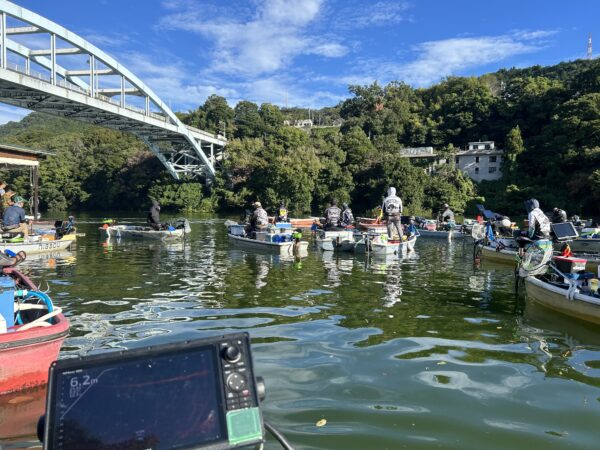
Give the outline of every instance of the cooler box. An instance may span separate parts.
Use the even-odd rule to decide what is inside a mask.
[[[7,276],[0,276],[0,314],[4,319],[7,328],[14,327],[14,298],[15,284],[13,279]]]
[[[555,256],[553,259],[557,269],[563,273],[567,274],[570,273],[576,273],[581,271],[585,271],[587,260],[573,257],[569,257]]]

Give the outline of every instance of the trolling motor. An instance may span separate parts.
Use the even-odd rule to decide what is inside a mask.
[[[75,225],[75,220],[74,216],[69,216],[66,221],[59,220],[55,221],[54,227],[55,229],[55,233],[56,239],[60,239],[64,236],[74,231]]]
[[[236,333],[182,342],[62,360],[53,363],[50,368],[45,416],[39,419],[38,434],[45,450],[88,448],[135,449],[169,449],[173,448],[226,449],[261,445],[265,439],[265,429],[269,430],[287,450],[292,448],[284,437],[263,420],[259,404],[265,397],[265,385],[261,378],[255,376],[248,333]]]

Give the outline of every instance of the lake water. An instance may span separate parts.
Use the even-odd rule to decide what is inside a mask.
[[[600,446],[600,329],[529,305],[522,294],[516,297],[512,267],[483,263],[478,269],[472,265],[472,244],[421,239],[407,259],[374,259],[352,254],[322,253],[309,246],[309,256],[298,261],[233,248],[227,240],[223,218],[192,218],[192,236],[183,244],[101,242],[97,229],[100,218],[81,218],[78,230],[86,234],[69,253],[27,262],[22,266],[67,312],[72,328],[62,350],[63,357],[181,340],[235,331],[248,331],[252,337],[255,371],[266,379],[267,397],[263,405],[264,417],[283,433],[297,449],[565,449],[591,449]],[[22,448],[34,441],[35,425],[32,419],[42,412],[44,399],[42,391],[0,399],[0,442],[3,448]],[[275,449],[281,447],[270,438],[266,448]],[[327,419],[325,426],[315,426],[320,419]]]

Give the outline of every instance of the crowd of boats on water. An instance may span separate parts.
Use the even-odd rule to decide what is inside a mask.
[[[561,313],[600,325],[600,295],[598,284],[598,267],[600,263],[600,230],[584,220],[553,222],[536,207],[528,212],[529,231],[522,230],[504,216],[481,207],[477,218],[456,223],[453,214],[442,214],[436,219],[428,219],[401,214],[401,208],[389,210],[375,217],[351,217],[333,203],[333,215],[328,211],[329,217],[288,218],[283,204],[276,216],[268,217],[259,202],[255,202],[253,213],[241,221],[225,220],[228,239],[231,245],[248,251],[267,252],[301,259],[310,250],[320,252],[351,252],[365,254],[372,258],[385,257],[402,258],[413,253],[419,239],[436,239],[442,246],[447,241],[459,240],[473,247],[474,262],[487,261],[510,264],[519,269],[529,299]],[[0,395],[46,383],[49,364],[57,359],[61,344],[68,334],[69,323],[62,310],[24,274],[16,266],[30,254],[47,253],[70,248],[79,236],[74,219],[70,217],[64,221],[33,222],[27,235],[3,231],[0,241]],[[165,242],[187,240],[192,228],[186,218],[163,224],[151,210],[145,225],[121,224],[114,220],[104,220],[97,228],[102,239],[138,239]]]

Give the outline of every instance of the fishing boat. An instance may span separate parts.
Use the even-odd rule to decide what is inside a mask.
[[[431,219],[417,218],[416,222],[418,227],[420,236],[426,238],[433,238],[450,240],[457,239],[463,239],[467,236],[463,231],[461,226],[455,226],[453,221],[451,224],[451,228],[447,230],[439,229],[439,225],[437,221]]]
[[[349,251],[354,245],[355,241],[354,234],[356,229],[350,228],[344,229],[320,230],[318,233],[315,241],[318,248],[324,251],[332,251],[337,249]]]
[[[228,238],[231,243],[237,247],[275,253],[282,255],[290,255],[292,256],[306,252],[308,247],[308,242],[300,240],[297,233],[287,228],[277,228],[273,226],[268,228],[264,231],[255,232],[253,237],[248,236],[245,230],[245,226],[241,224],[226,222],[228,233]]]
[[[310,229],[313,224],[316,221],[319,225],[320,221],[321,220],[317,217],[311,217],[309,218],[291,218],[290,217],[289,222],[293,228]]]
[[[395,255],[401,255],[413,251],[419,234],[414,234],[410,236],[405,240],[389,240],[385,234],[378,235],[367,235],[355,244],[355,253],[370,253],[376,256]]]
[[[457,229],[445,231],[446,230],[435,230],[419,229],[419,233],[421,237],[426,238],[433,238],[450,240],[463,239],[467,237],[465,233]]]
[[[563,281],[553,281],[549,278],[545,276],[530,276],[525,279],[526,292],[529,299],[545,307],[575,318],[594,323],[600,325],[600,298],[597,293],[593,294],[589,291],[583,292],[575,288],[572,283],[567,283]]]
[[[285,222],[277,222],[275,216],[269,216],[268,219],[269,223],[277,225],[286,223],[290,225],[292,228],[296,229],[298,228],[307,230],[311,228],[311,227],[315,221],[319,224],[321,223],[321,219],[317,217],[301,218],[290,218]]]
[[[381,222],[379,219],[372,218],[358,217],[357,220],[357,227],[364,230],[368,231],[373,230],[384,231],[388,230],[386,224]]]
[[[572,251],[576,253],[600,253],[600,238],[591,238],[579,237],[569,243]]]
[[[518,259],[517,257],[519,248],[515,238],[505,238],[497,237],[492,241],[485,241],[482,239],[476,241],[475,245],[480,252],[481,258],[485,261],[490,261],[515,265]]]
[[[46,384],[50,364],[57,359],[61,345],[68,334],[69,323],[62,313],[61,309],[53,305],[47,294],[40,292],[30,279],[13,267],[4,267],[0,279],[2,290],[1,296],[12,296],[9,308],[0,309],[3,324],[6,328],[0,329],[0,395],[19,391]],[[0,264],[5,262],[7,258],[3,256]],[[18,306],[14,309],[13,302]],[[6,306],[6,302],[0,302]],[[16,323],[14,318],[16,312]]]
[[[102,236],[107,239],[113,238],[122,239],[145,239],[166,241],[173,240],[178,240],[183,238],[192,231],[186,218],[177,221],[174,225],[167,225],[166,229],[158,230],[148,226],[104,224],[99,230]]]
[[[76,234],[68,234],[58,239],[50,235],[31,235],[26,238],[17,238],[0,241],[0,252],[5,253],[8,251],[12,252],[16,254],[22,251],[28,254],[36,254],[52,252],[69,249],[71,245],[76,241]]]

